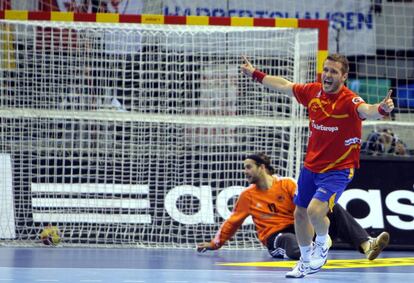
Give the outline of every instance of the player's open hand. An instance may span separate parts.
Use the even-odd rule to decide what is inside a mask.
[[[246,56],[243,55],[242,57],[244,62],[241,66],[241,69],[242,73],[250,77],[251,77],[255,69],[253,66],[246,57]]]
[[[380,106],[385,112],[390,113],[394,109],[394,105],[393,101],[391,97],[392,93],[392,92],[391,88],[388,92],[386,97],[381,101]]]
[[[211,244],[210,242],[204,242],[197,245],[197,252],[202,253],[206,252],[208,250],[214,250],[214,249]]]

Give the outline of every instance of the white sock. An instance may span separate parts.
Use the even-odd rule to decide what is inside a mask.
[[[311,253],[312,249],[312,246],[310,245],[306,246],[299,246],[301,254],[301,257],[304,262],[309,262],[310,260]]]
[[[324,234],[326,235],[316,235],[315,242],[321,245],[325,246],[327,241],[328,234]]]

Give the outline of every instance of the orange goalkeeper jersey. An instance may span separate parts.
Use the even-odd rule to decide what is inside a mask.
[[[221,226],[215,237],[212,241],[212,245],[219,248],[234,235],[243,222],[248,216],[252,216],[258,235],[260,241],[265,245],[268,237],[277,232],[294,223],[294,212],[295,206],[293,202],[293,197],[297,186],[295,181],[291,178],[274,177],[272,186],[266,190],[257,189],[256,185],[252,185],[245,189],[240,195],[238,199],[231,215]]]

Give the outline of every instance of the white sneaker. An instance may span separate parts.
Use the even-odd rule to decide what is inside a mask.
[[[315,242],[311,256],[310,265],[310,270],[309,274],[312,274],[317,272],[324,266],[327,261],[328,252],[330,248],[332,245],[332,241],[329,235],[328,236],[326,242],[324,245],[320,245],[320,244]]]
[[[309,262],[304,262],[301,257],[300,259],[296,264],[292,270],[285,275],[286,278],[302,278],[306,276],[306,275],[311,273],[309,273],[310,269],[310,265]]]

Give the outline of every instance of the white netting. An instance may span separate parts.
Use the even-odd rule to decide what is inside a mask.
[[[327,3],[322,0],[314,1],[297,0],[293,1],[277,0],[259,0],[255,1],[239,0],[138,0],[131,1],[88,0],[5,0],[0,3],[0,9],[12,8],[18,10],[44,11],[109,12],[140,14],[192,15],[213,16],[237,16],[261,18],[279,18],[283,17],[294,18],[330,19],[329,38],[329,52],[340,52],[346,54],[351,63],[350,76],[348,87],[360,94],[368,103],[375,103],[381,100],[390,87],[394,89],[394,100],[397,107],[394,112],[395,116],[396,126],[390,125],[401,136],[406,137],[405,142],[410,149],[414,151],[414,29],[414,6],[411,0],[396,1],[392,0],[353,0],[345,1],[335,0]],[[371,132],[369,126],[364,132],[364,138]],[[406,128],[400,126],[399,122],[408,123]]]
[[[329,51],[343,53],[347,56],[351,64],[348,86],[360,95],[369,103],[377,103],[383,99],[389,88],[394,88],[393,96],[396,107],[392,117],[394,122],[386,124],[399,136],[404,137],[404,141],[408,148],[414,154],[414,16],[414,6],[411,0],[401,1],[385,0],[379,1],[365,0],[335,1],[313,1],[297,0],[293,1],[275,0],[271,1],[263,0],[253,1],[241,0],[215,1],[207,2],[199,0],[181,0],[175,1],[163,0],[163,14],[180,15],[188,14],[192,15],[227,16],[249,16],[259,18],[279,18],[283,17],[294,18],[330,19],[329,38]],[[364,125],[364,140],[370,133],[372,128],[379,129],[383,127],[382,122]]]
[[[306,29],[254,28],[104,24],[1,21],[1,33],[11,67],[1,69],[1,98],[0,102],[2,171],[7,180],[2,184],[0,201],[14,209],[7,219],[15,217],[15,221],[1,222],[0,237],[32,241],[38,239],[39,230],[49,222],[58,225],[64,234],[66,243],[109,244],[134,244],[165,247],[180,246],[193,247],[195,242],[210,239],[230,212],[235,197],[245,185],[242,167],[243,156],[255,152],[265,152],[271,156],[281,175],[295,177],[301,164],[306,136],[306,120],[303,109],[288,96],[271,92],[240,74],[241,55],[246,55],[266,72],[300,82],[314,81],[316,74],[317,30]],[[246,224],[232,243],[233,247],[259,246],[253,226]]]

